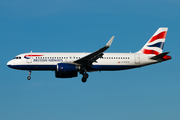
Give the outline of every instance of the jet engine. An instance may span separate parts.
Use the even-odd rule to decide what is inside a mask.
[[[68,78],[77,77],[78,75],[78,73],[76,73],[80,70],[80,66],[76,65],[77,64],[67,63],[58,63],[57,66],[57,70],[55,72],[55,76],[58,78]]]

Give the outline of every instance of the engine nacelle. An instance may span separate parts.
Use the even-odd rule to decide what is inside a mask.
[[[74,72],[80,70],[80,66],[74,64],[68,63],[58,63],[57,66],[57,71],[60,72]]]
[[[55,74],[56,78],[68,78],[77,77],[78,75],[78,73],[76,72],[61,72],[55,71]]]

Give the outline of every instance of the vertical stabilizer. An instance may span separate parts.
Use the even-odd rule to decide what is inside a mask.
[[[160,28],[159,28],[149,40],[143,47],[140,51],[137,52],[139,53],[148,54],[152,54],[157,55],[162,53],[163,52],[163,48],[165,41],[166,36],[168,28],[164,28],[162,27]]]

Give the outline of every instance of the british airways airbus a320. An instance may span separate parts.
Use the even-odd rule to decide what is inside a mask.
[[[83,75],[82,80],[82,82],[86,82],[89,75],[88,76],[87,72],[100,71],[105,71],[122,70],[135,68],[144,66],[161,62],[172,59],[171,58],[171,56],[166,55],[170,52],[164,52],[163,54],[163,48],[168,28],[159,28],[149,40],[142,48],[141,50],[135,53],[104,53],[104,51],[108,49],[110,46],[114,38],[114,36],[110,39],[106,45],[100,49],[92,53],[37,53],[33,53],[31,52],[18,55],[12,60],[10,60],[7,64],[7,66],[14,69],[25,70],[29,71],[29,75],[27,78],[29,81],[31,78],[31,71],[47,70],[51,71],[55,71],[55,74],[56,78],[69,78],[76,77],[78,76],[78,72]]]

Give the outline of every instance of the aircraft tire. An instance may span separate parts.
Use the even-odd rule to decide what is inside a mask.
[[[83,77],[82,80],[82,81],[84,84],[87,80],[88,79]]]
[[[82,82],[84,83],[88,80],[86,79],[90,76],[86,73],[83,74]]]
[[[26,78],[29,80],[32,78],[29,76]]]

